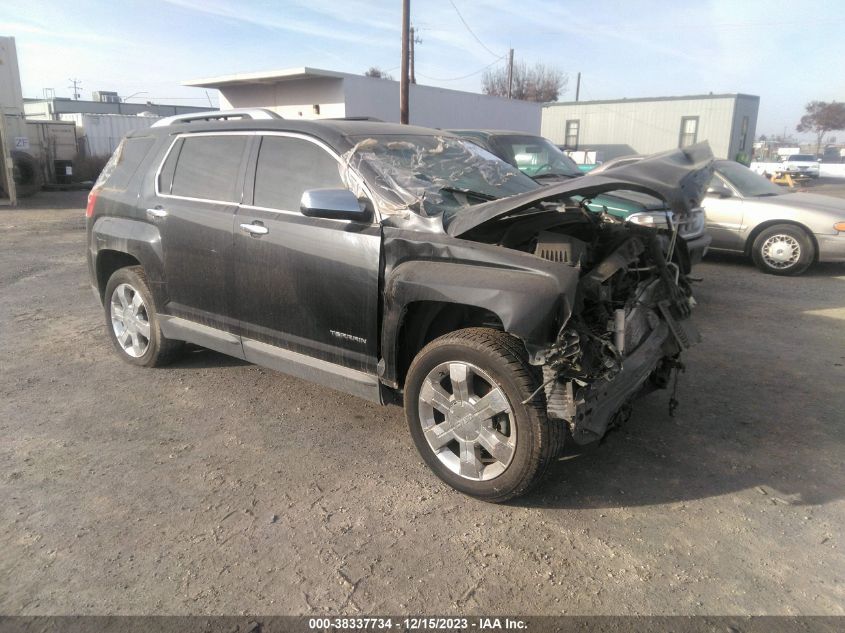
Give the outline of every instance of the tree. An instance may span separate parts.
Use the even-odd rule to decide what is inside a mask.
[[[365,76],[369,77],[382,79],[393,80],[393,76],[377,67],[371,67],[365,72]]]
[[[538,63],[529,68],[524,62],[516,62],[513,67],[511,96],[515,99],[538,102],[547,102],[556,101],[561,93],[565,93],[567,84],[567,78],[560,70]],[[482,77],[482,88],[483,94],[508,97],[508,73],[507,66],[493,70],[485,71]]]
[[[817,155],[820,151],[825,134],[831,131],[845,129],[845,103],[813,101],[806,105],[806,112],[796,127],[797,131],[803,133],[815,133],[817,142]]]

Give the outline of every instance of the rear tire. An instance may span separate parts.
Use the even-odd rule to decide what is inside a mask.
[[[177,341],[166,338],[161,332],[156,308],[142,266],[133,266],[120,269],[113,273],[106,286],[104,301],[105,318],[108,334],[119,355],[124,361],[134,365],[146,367],[156,367],[170,363],[178,354],[184,345],[182,341]]]
[[[43,181],[41,170],[37,160],[32,156],[24,152],[18,151],[11,151],[11,157],[13,164],[13,173],[15,184],[16,195],[20,198],[30,197],[42,189]]]
[[[760,233],[753,242],[751,252],[753,260],[756,266],[765,273],[784,276],[801,274],[810,266],[815,257],[815,250],[814,245],[808,234],[800,227],[790,224],[778,224],[767,228]]]
[[[487,328],[472,328],[449,333],[433,341],[420,351],[411,364],[405,383],[404,408],[412,438],[422,458],[440,479],[458,491],[489,502],[503,502],[526,493],[541,479],[557,455],[563,438],[561,423],[551,423],[547,418],[542,390],[525,404],[539,385],[536,370],[528,363],[523,346],[519,340],[505,333]]]

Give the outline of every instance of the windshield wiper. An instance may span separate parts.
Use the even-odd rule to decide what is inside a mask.
[[[480,192],[468,189],[450,186],[444,186],[439,188],[439,191],[444,191],[454,193],[459,193],[478,198],[487,201],[498,199],[497,196],[482,192]]]

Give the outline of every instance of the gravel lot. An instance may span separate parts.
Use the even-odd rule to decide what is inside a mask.
[[[706,341],[688,354],[676,418],[668,417],[666,392],[641,399],[629,424],[593,451],[561,460],[543,489],[508,506],[486,505],[449,490],[430,474],[414,451],[400,408],[375,405],[204,350],[194,350],[171,368],[144,371],[122,363],[110,347],[84,266],[84,193],[41,193],[17,210],[0,209],[0,556],[0,614],[356,614],[390,613],[659,614],[845,614],[845,427],[845,266],[816,266],[800,279],[765,276],[738,257],[714,256],[701,266],[697,321]],[[821,182],[815,189],[845,196],[845,185]]]

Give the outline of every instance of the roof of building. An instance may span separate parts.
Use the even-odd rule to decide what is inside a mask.
[[[226,75],[216,77],[195,79],[181,82],[186,86],[218,88],[238,84],[273,83],[286,80],[327,78],[362,77],[358,75],[308,67],[298,67],[271,71],[264,71]]]
[[[741,93],[724,93],[718,94],[711,93],[707,94],[675,96],[651,97],[627,98],[604,100],[575,101],[563,102],[555,102],[545,103],[544,107],[602,104],[617,104],[641,102],[675,101],[686,100],[700,100],[713,99],[736,98],[746,98],[760,100],[759,96],[752,95]]]

